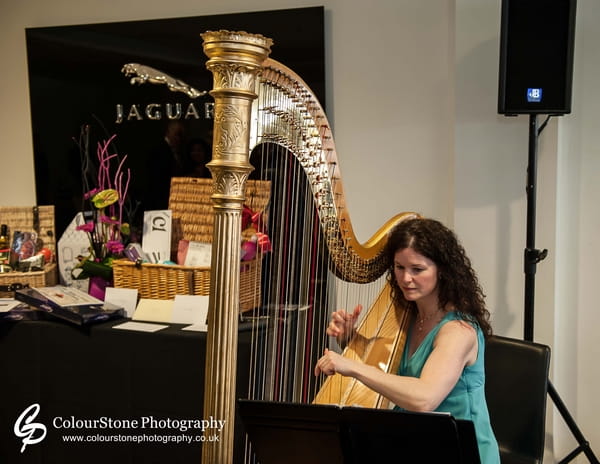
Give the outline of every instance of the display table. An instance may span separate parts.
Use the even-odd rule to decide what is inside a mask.
[[[48,321],[26,321],[0,324],[0,396],[0,463],[62,463],[148,464],[157,463],[201,463],[201,431],[197,428],[203,417],[203,403],[206,333],[181,330],[184,325],[172,325],[158,332],[151,333],[120,330],[112,327],[125,321],[119,320],[84,328]],[[246,397],[252,332],[248,326],[240,325],[238,351],[237,397]],[[21,451],[25,438],[16,436],[15,423],[24,410],[35,404],[39,404],[39,414],[29,418],[29,430],[25,416],[20,423],[22,433],[30,433],[39,422],[46,427],[46,437],[38,443],[29,444]],[[243,435],[236,426],[236,454],[242,445]],[[35,441],[43,432],[38,428],[28,440]]]

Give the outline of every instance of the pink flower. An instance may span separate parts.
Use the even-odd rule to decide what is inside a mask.
[[[80,230],[86,232],[93,232],[95,226],[93,222],[87,222],[86,224],[80,225],[76,227],[76,230]]]
[[[106,244],[106,248],[110,254],[119,254],[123,252],[124,248],[124,246],[120,241],[116,240],[108,240]]]
[[[120,223],[119,222],[116,218],[112,218],[108,216],[104,215],[103,215],[99,217],[99,221],[102,223],[108,224],[112,224],[116,225]]]

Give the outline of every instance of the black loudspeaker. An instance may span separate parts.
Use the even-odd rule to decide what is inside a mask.
[[[503,0],[501,18],[498,113],[507,115],[528,114],[547,114],[558,115],[571,113],[571,98],[576,10],[576,0]]]

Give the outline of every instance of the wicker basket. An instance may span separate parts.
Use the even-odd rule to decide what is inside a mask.
[[[136,288],[141,298],[158,299],[172,299],[177,295],[209,295],[210,287],[210,267],[196,267],[172,265],[152,264],[146,263],[138,265],[128,260],[118,260],[113,262],[113,274],[115,288]],[[256,308],[260,301],[260,276],[262,260],[257,259],[241,263],[240,284],[240,311],[244,312]]]
[[[172,299],[177,295],[208,295],[210,291],[210,267],[197,267],[155,264],[146,263],[139,265],[127,260],[118,260],[113,263],[114,286],[118,288],[136,288],[141,298],[162,299]],[[213,180],[198,178],[172,178],[169,207],[172,212],[172,254],[176,255],[177,245],[181,239],[206,243],[211,243],[213,237],[214,215],[211,197],[213,190]],[[240,262],[240,312],[251,310],[259,305],[261,297],[260,288],[260,280],[262,261],[260,255],[256,260]],[[247,181],[245,194],[248,206],[255,211],[264,211],[270,198],[270,181]]]
[[[54,214],[54,206],[36,206],[34,207],[0,207],[0,223],[8,225],[10,233],[17,231],[35,231],[43,246],[51,250],[54,257],[56,250]],[[0,297],[9,298],[14,296],[14,289],[21,287],[43,287],[56,285],[58,280],[57,267],[54,261],[45,265],[44,270],[27,272],[13,272],[0,274]]]
[[[179,240],[184,239],[205,243],[211,243],[213,238],[214,216],[212,199],[213,179],[176,177],[171,179],[171,185],[169,203],[169,208],[172,212],[172,252],[176,253]],[[270,198],[270,182],[250,180],[245,183],[245,192],[246,204],[254,211],[266,211]]]

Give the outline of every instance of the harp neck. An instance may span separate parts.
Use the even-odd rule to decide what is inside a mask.
[[[258,124],[256,143],[274,143],[285,147],[295,156],[303,168],[308,180],[332,262],[332,271],[339,277],[349,282],[366,283],[374,281],[385,272],[387,264],[382,253],[388,232],[399,222],[409,217],[414,217],[415,213],[402,213],[387,221],[373,236],[363,243],[358,240],[354,232],[345,197],[337,154],[330,125],[319,101],[303,80],[294,72],[282,64],[270,58],[265,61],[259,83]]]

